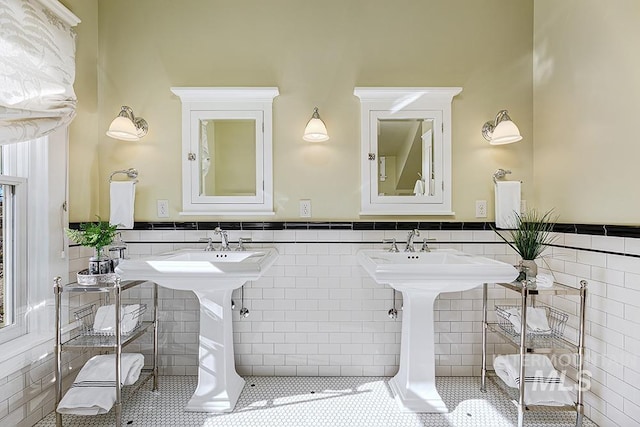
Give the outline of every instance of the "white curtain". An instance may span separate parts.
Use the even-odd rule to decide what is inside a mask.
[[[75,116],[76,98],[73,88],[75,76],[75,32],[69,23],[62,20],[59,15],[43,5],[51,2],[58,9],[62,8],[57,1],[17,0],[1,0],[0,5],[0,144],[14,143],[38,138],[68,124]]]

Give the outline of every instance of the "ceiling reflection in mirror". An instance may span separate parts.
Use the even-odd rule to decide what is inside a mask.
[[[433,120],[423,119],[400,119],[378,119],[377,124],[378,140],[378,195],[383,196],[418,196],[433,195],[434,188],[434,165]]]
[[[212,119],[210,120],[200,120],[200,144],[199,151],[200,171],[199,175],[200,179],[199,192],[201,196],[256,196],[256,121],[252,119]]]

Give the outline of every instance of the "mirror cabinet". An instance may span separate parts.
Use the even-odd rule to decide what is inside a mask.
[[[451,203],[452,193],[451,177],[452,163],[451,134],[451,104],[454,96],[460,93],[462,88],[446,87],[392,88],[370,87],[357,87],[354,93],[361,101],[361,215],[453,215]]]
[[[272,103],[279,89],[271,87],[232,88],[212,87],[199,88],[175,87],[170,90],[180,98],[182,103],[182,165],[183,215],[273,215],[272,130]]]

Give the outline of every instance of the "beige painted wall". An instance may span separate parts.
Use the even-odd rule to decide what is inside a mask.
[[[638,187],[640,180],[640,140],[637,126],[640,109],[640,2],[636,0],[535,0],[534,48],[534,117],[535,131],[534,168],[535,198],[543,209],[555,208],[564,222],[621,224],[640,224],[640,199]]]
[[[360,180],[359,101],[352,93],[355,86],[462,86],[464,91],[453,102],[454,206],[456,217],[422,217],[427,219],[469,221],[474,219],[475,199],[489,200],[489,219],[493,219],[492,173],[499,167],[512,169],[512,179],[524,180],[524,198],[532,192],[532,96],[533,0],[448,0],[329,0],[318,2],[291,0],[248,0],[240,2],[203,0],[175,1],[143,0],[112,0],[99,2],[98,123],[78,119],[73,125],[98,139],[85,142],[98,147],[99,167],[90,162],[73,165],[70,180],[84,182],[88,176],[98,173],[99,207],[94,205],[90,196],[96,189],[72,188],[71,221],[89,220],[94,212],[108,218],[108,175],[113,170],[134,167],[140,171],[136,202],[136,221],[156,220],[156,199],[169,199],[172,220],[209,219],[177,216],[181,209],[180,100],[169,92],[171,86],[277,86],[281,92],[274,102],[274,179],[276,219],[298,219],[298,199],[311,199],[314,219],[359,220]],[[150,133],[139,143],[118,142],[105,136],[103,132],[124,103],[149,122]],[[490,147],[480,134],[481,125],[506,107],[524,135],[523,143],[501,147]],[[332,138],[327,144],[308,144],[300,138],[314,106],[318,106]],[[83,10],[69,0],[70,8],[84,20]]]
[[[99,111],[97,86],[98,82],[97,64],[98,56],[98,0],[61,0],[63,4],[77,15],[83,21],[76,28],[77,35],[76,46],[76,79],[74,87],[78,100],[76,117],[70,126],[69,135],[69,195],[68,200],[71,221],[80,218],[84,220],[95,220],[94,215],[98,214],[99,176],[98,148],[99,136]],[[108,214],[103,217],[108,219]]]

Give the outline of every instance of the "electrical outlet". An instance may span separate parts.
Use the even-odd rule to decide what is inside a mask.
[[[485,200],[476,200],[475,205],[475,214],[476,218],[486,218],[487,216],[487,201]]]
[[[526,200],[522,199],[520,203],[520,213],[522,214],[526,213],[527,209],[527,204]]]
[[[299,201],[299,216],[302,218],[310,218],[311,216],[311,200],[307,199],[304,199]]]
[[[159,199],[158,201],[157,199],[157,217],[160,218],[168,218],[169,216],[169,204],[168,200],[163,200]]]

